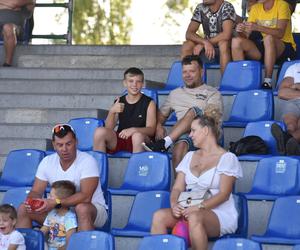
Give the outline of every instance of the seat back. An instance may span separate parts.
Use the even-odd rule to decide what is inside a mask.
[[[268,147],[270,154],[274,155],[278,155],[278,153],[276,145],[276,141],[274,137],[272,136],[271,131],[271,126],[274,121],[261,121],[257,122],[252,122],[248,123],[245,129],[243,137],[254,135],[261,137],[266,143]],[[285,129],[285,128],[284,124],[280,122],[276,122],[277,124],[281,126],[284,131]]]
[[[231,112],[230,116],[229,121],[240,122],[245,122],[264,121],[273,119],[273,97],[272,92],[260,90],[251,90],[247,91],[242,91],[238,93],[234,101]]]
[[[186,250],[187,248],[186,242],[183,238],[172,235],[153,235],[151,236],[145,236],[141,241],[139,246],[139,250],[151,250],[155,249],[172,250]]]
[[[31,189],[30,187],[19,187],[17,188],[13,188],[6,191],[4,195],[3,199],[1,203],[4,204],[9,204],[17,209],[18,209],[19,206],[26,200],[27,196]]]
[[[296,195],[300,193],[299,176],[299,161],[296,159],[288,157],[281,157],[274,157],[266,158],[260,160],[257,166],[255,174],[253,181],[251,193],[259,194],[282,195]]]
[[[288,61],[284,62],[281,68],[277,81],[276,86],[276,90],[278,91],[285,74],[287,69],[292,65],[296,63],[299,63],[300,61],[300,60],[294,60],[292,61]]]
[[[30,149],[22,149],[20,150],[14,150],[9,153],[5,162],[2,174],[0,181],[0,185],[4,186],[3,185],[16,187],[29,186],[33,185],[34,180],[37,169],[39,164],[44,157],[46,152],[40,150]]]
[[[124,181],[122,185],[121,184],[121,189],[131,189],[139,191],[162,190],[170,191],[171,173],[170,161],[168,155],[156,152],[142,152],[140,153],[136,153],[132,155],[128,162],[127,169],[124,177]]]
[[[293,250],[300,250],[300,245],[295,245],[293,248]]]
[[[17,231],[19,231],[24,237],[25,241],[26,249],[35,250],[44,250],[44,236],[42,232],[41,231],[28,228],[18,228]]]
[[[248,233],[248,209],[247,200],[245,196],[241,194],[233,194],[233,197],[235,202],[235,206],[237,210],[238,214],[238,227],[236,231],[232,236],[229,234],[228,237],[233,237],[231,236],[239,237],[243,237],[246,238]]]
[[[167,78],[166,85],[164,89],[167,90],[172,90],[178,87],[184,86],[184,82],[182,76],[182,66],[181,61],[174,61],[172,65]]]
[[[100,179],[102,190],[107,190],[108,186],[108,165],[108,159],[106,153],[105,153],[98,151],[87,151],[87,153],[93,156],[96,160],[98,164]]]
[[[169,192],[165,191],[149,191],[145,192],[139,192],[136,196],[133,203],[128,220],[127,227],[137,230],[150,232],[152,221],[152,219],[154,212],[162,208],[169,208],[170,204],[169,197],[170,197]]]
[[[299,217],[300,211],[300,196],[287,196],[285,197],[281,197],[276,199],[273,206],[269,220],[266,232],[267,235],[275,237],[280,237],[294,239],[300,239],[300,215]]]
[[[260,89],[261,79],[261,71],[262,69],[260,61],[248,61],[239,61],[229,62],[226,67],[221,81],[219,91],[242,91],[249,90]]]
[[[234,250],[261,250],[261,245],[258,243],[254,241],[248,239],[242,238],[229,238],[225,239],[220,239],[215,242],[213,247],[212,250],[223,250],[227,249]]]
[[[115,249],[114,238],[111,234],[105,232],[97,231],[93,230],[95,231],[82,231],[75,233],[71,235],[69,243],[67,247],[67,250],[97,250],[101,249],[106,250],[113,250]]]
[[[93,142],[94,132],[96,128],[105,126],[104,125],[104,121],[100,119],[94,118],[76,118],[69,120],[69,124],[74,128],[78,142],[78,149],[84,151],[88,151],[93,150]]]

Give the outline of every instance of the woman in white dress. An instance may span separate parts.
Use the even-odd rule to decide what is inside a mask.
[[[197,118],[192,122],[190,136],[198,150],[188,153],[183,159],[176,169],[177,175],[170,197],[171,208],[158,210],[153,217],[151,232],[153,234],[167,234],[169,229],[173,228],[178,221],[183,218],[187,220],[189,228],[189,233],[192,249],[201,250],[206,250],[208,243],[208,237],[217,237],[229,233],[233,233],[236,231],[238,222],[238,214],[234,204],[232,193],[233,186],[236,178],[242,177],[242,172],[240,164],[236,156],[233,154],[224,150],[217,142],[220,135],[220,113],[215,109],[211,109],[202,116]],[[185,208],[177,203],[178,198],[181,192],[186,191],[194,191],[210,188],[212,196],[204,201],[200,204]]]

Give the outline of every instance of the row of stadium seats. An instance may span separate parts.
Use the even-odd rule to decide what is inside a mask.
[[[235,94],[240,91],[252,90],[257,89],[261,89],[262,77],[262,65],[259,61],[249,60],[243,60],[241,61],[229,62],[225,69],[224,73],[219,85],[219,91],[224,95],[231,95]],[[164,88],[157,90],[158,95],[166,95],[172,90],[178,87],[185,86],[182,77],[182,68],[181,61],[175,61],[172,65],[169,72]],[[280,84],[288,67],[295,63],[300,62],[300,60],[286,61],[282,66],[276,82],[276,86],[273,93],[277,95]],[[203,79],[205,83],[207,81],[206,76],[207,67],[210,67],[204,65],[204,69],[205,73]]]

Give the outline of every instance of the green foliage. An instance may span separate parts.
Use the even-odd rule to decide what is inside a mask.
[[[107,45],[122,44],[130,44],[130,39],[129,34],[132,27],[131,19],[126,13],[131,4],[131,0],[103,0],[100,5],[97,0],[74,0],[73,27],[73,44],[103,44]]]

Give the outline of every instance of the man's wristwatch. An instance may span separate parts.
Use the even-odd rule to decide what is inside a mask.
[[[202,203],[200,203],[197,207],[200,209],[205,209],[205,205]]]
[[[55,209],[60,209],[62,207],[61,200],[57,198],[56,197],[55,202],[56,202]]]

